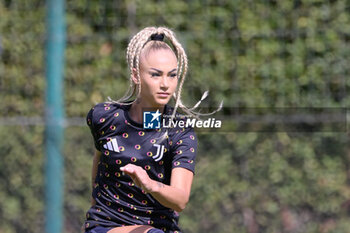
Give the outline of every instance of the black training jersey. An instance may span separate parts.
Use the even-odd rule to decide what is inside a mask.
[[[180,232],[178,225],[178,213],[162,205],[155,199],[133,183],[132,179],[120,171],[120,167],[124,166],[130,163],[140,166],[146,170],[151,179],[170,185],[171,168],[181,167],[194,172],[197,140],[193,129],[176,127],[168,130],[168,137],[162,140],[165,129],[143,129],[142,125],[135,122],[129,117],[128,112],[130,105],[125,105],[105,103],[100,103],[90,110],[87,116],[87,122],[93,136],[96,149],[102,152],[92,196],[96,199],[96,204],[89,209],[86,216],[85,228],[89,229],[99,225],[105,227],[115,227],[129,225],[151,225],[166,232]],[[173,109],[166,105],[163,112],[170,116]]]

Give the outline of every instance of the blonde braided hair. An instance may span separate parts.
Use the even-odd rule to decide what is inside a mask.
[[[147,44],[147,49],[158,48],[164,48],[171,49],[175,54],[177,58],[177,75],[180,82],[177,90],[174,94],[175,104],[174,109],[170,121],[174,119],[177,109],[180,108],[185,113],[191,116],[198,118],[199,115],[210,115],[220,110],[222,106],[222,102],[218,109],[211,113],[203,114],[194,111],[199,105],[208,95],[207,90],[202,96],[202,97],[193,108],[188,108],[181,102],[181,94],[188,68],[188,61],[186,53],[182,46],[178,41],[173,31],[165,27],[146,27],[135,35],[132,38],[127,48],[126,57],[130,74],[130,86],[126,93],[121,99],[114,101],[109,98],[110,102],[115,102],[121,104],[131,104],[135,102],[136,98],[132,101],[130,101],[131,98],[139,95],[141,90],[140,73],[140,54]],[[164,35],[164,41],[152,40],[153,35]],[[134,68],[136,71],[136,77],[138,81],[136,84],[133,80],[134,74]]]

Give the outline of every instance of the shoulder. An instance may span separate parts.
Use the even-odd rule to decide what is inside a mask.
[[[191,116],[186,115],[177,111],[173,118],[171,124],[170,121],[171,117],[174,112],[174,108],[167,106],[166,110],[164,113],[165,121],[165,125],[169,127],[169,137],[174,140],[179,140],[184,138],[188,138],[192,140],[196,140],[196,138],[194,128],[192,122],[193,117]]]
[[[106,121],[111,118],[115,117],[115,116],[120,114],[119,112],[124,110],[123,105],[115,103],[107,102],[103,102],[97,104],[91,108],[87,115],[87,123],[94,124],[94,125],[105,122]]]
[[[174,115],[173,120],[174,121],[178,121],[176,122],[182,121],[186,121],[186,120],[191,118],[191,116],[185,115],[185,114],[178,111],[174,114],[174,109],[175,108],[167,105],[166,106],[163,115],[163,116],[166,120],[170,120],[173,115]],[[180,125],[176,124],[175,127],[176,128]],[[180,126],[181,128],[181,123]]]

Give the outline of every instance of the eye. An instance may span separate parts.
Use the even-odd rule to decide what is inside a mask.
[[[151,75],[151,77],[157,77],[161,75],[158,73],[150,73]]]
[[[173,73],[169,75],[171,76],[169,77],[173,78],[177,77],[177,74],[175,73]]]

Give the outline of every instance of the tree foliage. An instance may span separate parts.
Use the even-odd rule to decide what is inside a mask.
[[[76,0],[66,2],[67,39],[65,77],[65,109],[67,117],[83,117],[94,104],[108,98],[117,99],[123,95],[128,86],[128,72],[125,61],[125,50],[130,37],[140,29],[152,25],[164,25],[175,30],[188,55],[190,68],[183,94],[186,105],[193,105],[205,90],[210,90],[209,99],[203,104],[216,107],[222,99],[226,107],[256,108],[301,108],[349,108],[350,98],[347,91],[350,86],[349,72],[350,48],[350,15],[348,9],[350,2],[346,0],[325,1],[311,0],[278,1],[272,0],[222,0],[160,1]],[[225,134],[199,134],[199,148],[196,173],[189,205],[181,215],[180,222],[185,232],[239,232],[246,233],[269,232],[347,232],[350,227],[348,220],[350,207],[349,170],[350,147],[347,132],[343,131],[305,133],[299,132],[233,132]],[[45,0],[0,0],[0,118],[24,116],[29,117],[41,117],[45,111]],[[6,233],[43,231],[44,213],[44,175],[43,122],[38,119],[34,125],[26,125],[21,122],[0,125],[0,150],[2,161],[0,165],[0,232]],[[93,151],[92,140],[87,127],[71,126],[66,128],[64,152],[65,163],[64,232],[78,232],[90,203],[90,172]]]

